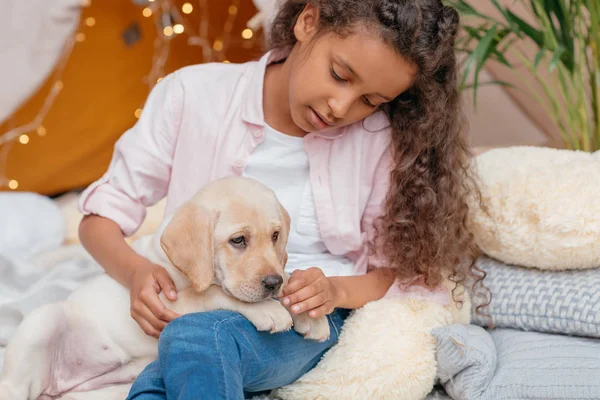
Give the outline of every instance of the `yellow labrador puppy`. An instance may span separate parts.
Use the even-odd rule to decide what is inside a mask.
[[[178,300],[172,303],[161,292],[161,301],[180,314],[221,309],[233,310],[244,315],[261,331],[279,332],[294,328],[308,339],[323,340],[329,338],[329,327],[326,317],[311,319],[305,313],[294,317],[274,298],[287,280],[284,268],[287,259],[286,246],[290,223],[289,216],[272,191],[254,180],[236,177],[217,180],[204,187],[193,199],[180,207],[171,219],[166,221],[156,235],[142,238],[133,245],[137,252],[167,269],[177,288]],[[11,400],[67,398],[95,398],[91,391],[113,385],[130,384],[145,367],[157,357],[157,340],[146,335],[130,315],[130,299],[128,290],[106,275],[102,275],[84,284],[65,301],[40,307],[26,317],[8,344],[3,372],[0,376],[0,400]]]

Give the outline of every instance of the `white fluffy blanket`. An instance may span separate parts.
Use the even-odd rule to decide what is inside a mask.
[[[460,311],[453,304],[445,307],[438,304],[410,299],[383,299],[369,304],[355,312],[346,320],[338,344],[331,349],[314,369],[310,371],[293,384],[274,391],[275,397],[289,400],[340,399],[348,400],[361,399],[420,400],[426,398],[431,391],[437,378],[436,341],[430,332],[435,328],[456,323],[468,323],[470,319],[470,304],[467,300]]]

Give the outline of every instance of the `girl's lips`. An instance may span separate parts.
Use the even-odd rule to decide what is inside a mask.
[[[310,120],[314,127],[320,130],[328,128],[330,125],[326,122],[310,107],[309,106],[310,112]]]

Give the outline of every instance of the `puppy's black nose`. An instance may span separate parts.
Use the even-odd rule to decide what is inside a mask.
[[[266,289],[271,292],[276,292],[280,287],[283,282],[283,278],[279,275],[271,275],[264,277],[261,282]]]

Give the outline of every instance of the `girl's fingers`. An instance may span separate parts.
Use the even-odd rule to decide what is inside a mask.
[[[158,293],[162,290],[165,295],[168,299],[172,301],[176,301],[177,297],[176,287],[173,281],[167,271],[163,268],[160,268],[155,271],[154,276],[156,281],[159,286]]]
[[[333,304],[329,301],[325,302],[325,303],[318,307],[309,311],[308,313],[309,317],[314,318],[318,318],[332,313],[334,309]]]
[[[293,314],[298,314],[307,311],[315,309],[325,304],[329,300],[327,295],[325,292],[321,292],[305,300],[293,305],[290,309]]]
[[[168,322],[158,318],[146,305],[142,305],[138,310],[138,314],[150,324],[155,329],[160,332],[165,328]]]
[[[290,278],[288,282],[284,287],[282,291],[282,295],[285,296],[292,294],[296,292],[306,285],[304,279],[291,277]]]
[[[155,317],[164,321],[169,322],[174,319],[181,316],[165,306],[156,293],[152,292],[146,296],[142,298],[143,302]]]
[[[284,296],[294,293],[299,290],[303,287],[311,285],[316,282],[320,282],[325,277],[321,269],[316,267],[312,267],[305,270],[296,270],[292,273],[286,286],[284,287],[282,292]]]
[[[132,316],[133,318],[147,335],[152,337],[159,338],[160,333],[161,332],[156,329],[145,319],[137,313],[133,313]]]
[[[283,298],[282,303],[285,307],[292,306],[306,300],[316,295],[320,292],[318,286],[313,284],[313,285],[306,286],[295,292]]]

